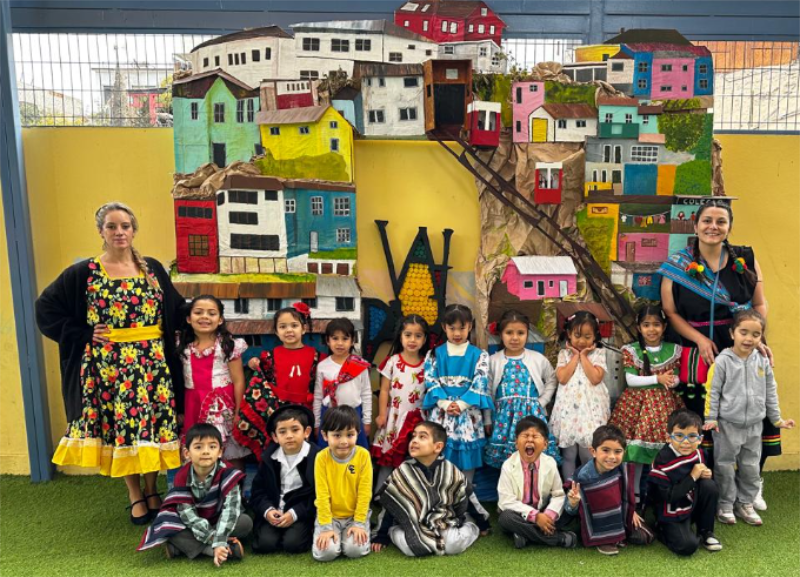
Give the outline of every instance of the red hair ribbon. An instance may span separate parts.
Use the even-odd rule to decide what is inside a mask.
[[[300,302],[295,302],[292,306],[296,311],[302,315],[307,318],[310,316],[310,309],[308,305],[304,303]]]
[[[487,329],[490,335],[498,335],[498,324],[497,322],[493,322],[488,325]]]

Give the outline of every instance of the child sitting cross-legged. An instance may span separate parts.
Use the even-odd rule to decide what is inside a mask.
[[[372,496],[372,467],[369,451],[356,444],[361,426],[361,419],[353,406],[339,405],[326,411],[321,424],[321,433],[328,446],[317,455],[315,466],[316,502],[317,514],[313,536],[312,557],[318,561],[331,561],[342,554],[352,559],[367,555],[370,551],[369,532],[369,506]]]
[[[222,462],[223,443],[219,430],[211,424],[202,423],[193,425],[185,435],[185,457],[190,461],[178,470],[172,488],[167,494],[155,519],[144,535],[138,549],[140,551],[166,543],[165,551],[168,559],[182,554],[192,559],[202,554],[212,558],[215,565],[219,566],[230,558],[241,559],[244,554],[243,547],[239,539],[248,536],[252,528],[252,521],[243,511],[240,486],[245,477],[245,473]]]
[[[447,431],[438,423],[423,421],[415,426],[409,446],[410,458],[392,472],[379,494],[379,500],[386,512],[381,529],[372,549],[380,551],[385,543],[381,538],[388,528],[388,537],[407,557],[418,557],[433,555],[456,555],[465,551],[479,537],[480,531],[477,525],[465,519],[470,506],[471,486],[464,474],[442,455],[447,442]]]
[[[591,453],[593,459],[576,471],[565,505],[565,513],[571,515],[580,514],[582,539],[584,546],[596,546],[599,552],[605,555],[617,555],[624,544],[645,545],[653,541],[654,536],[652,531],[635,511],[634,478],[634,463],[623,463],[626,441],[622,432],[614,425],[604,425],[597,428],[593,434]]]
[[[274,442],[268,445],[262,454],[258,471],[253,481],[250,504],[255,515],[253,549],[257,553],[272,553],[276,552],[297,553],[307,552],[311,547],[315,513],[315,461],[318,451],[316,445],[308,442],[313,421],[313,411],[302,405],[284,405],[271,414],[265,426]]]
[[[686,408],[675,410],[669,417],[667,427],[670,441],[657,453],[648,477],[648,499],[654,506],[657,517],[657,530],[659,537],[672,552],[684,556],[692,555],[701,545],[710,551],[719,551],[723,547],[714,534],[715,513],[719,497],[719,490],[706,463],[705,453],[699,446],[702,440],[702,418]],[[692,522],[696,523],[697,535],[691,529]]]
[[[571,548],[577,544],[577,536],[573,533],[562,529],[571,520],[571,516],[561,516],[565,498],[561,479],[555,459],[544,452],[548,445],[549,431],[545,422],[535,416],[526,416],[518,422],[515,429],[516,451],[503,463],[498,486],[499,525],[506,531],[513,534],[515,546],[520,549],[530,543]]]

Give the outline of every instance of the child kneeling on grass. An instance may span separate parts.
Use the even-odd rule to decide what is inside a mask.
[[[654,536],[652,531],[635,511],[634,476],[634,463],[623,463],[626,441],[622,432],[614,425],[604,425],[597,428],[593,434],[591,453],[593,459],[576,471],[565,505],[565,513],[572,515],[580,513],[582,540],[584,546],[595,546],[603,555],[618,555],[620,546],[627,544],[646,545],[653,541]]]
[[[173,487],[167,494],[155,519],[143,537],[138,550],[142,551],[164,543],[166,555],[169,559],[182,554],[192,559],[202,555],[212,557],[215,565],[219,566],[230,558],[242,559],[245,554],[240,539],[246,537],[252,530],[252,521],[243,511],[240,486],[245,478],[245,473],[222,462],[223,443],[219,429],[209,424],[194,424],[185,435],[185,457],[191,461],[182,466],[176,474]]]
[[[433,555],[456,555],[462,553],[478,539],[480,531],[477,525],[465,519],[470,505],[471,487],[465,475],[452,463],[442,456],[447,442],[446,429],[438,423],[423,421],[415,426],[409,446],[409,453],[411,457],[394,470],[381,489],[379,499],[386,512],[381,532],[387,524],[396,523],[388,529],[388,538],[408,557],[419,557]],[[375,550],[379,552],[383,545],[376,539]]]
[[[316,499],[317,517],[314,530],[312,552],[313,558],[318,561],[331,561],[342,554],[351,558],[363,557],[370,552],[369,527],[369,506],[372,496],[372,467],[369,451],[356,444],[361,426],[361,419],[354,408],[346,405],[339,405],[326,411],[321,424],[321,433],[328,446],[317,455],[315,466]]]
[[[555,459],[543,452],[548,447],[549,431],[545,422],[535,416],[526,416],[518,422],[515,429],[516,451],[503,463],[498,486],[499,525],[506,531],[513,534],[515,546],[520,549],[531,543],[572,548],[578,543],[575,533],[563,530],[565,524],[573,519],[568,515],[562,516],[565,497],[561,479]]]

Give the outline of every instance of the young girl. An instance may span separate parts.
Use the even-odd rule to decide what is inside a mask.
[[[607,423],[610,411],[610,398],[603,380],[607,367],[599,330],[599,321],[590,311],[580,311],[567,318],[562,336],[566,347],[559,352],[556,373],[557,379],[560,385],[551,417],[551,429],[562,451],[562,471],[565,481],[573,476],[576,466],[576,457],[580,456],[582,465],[592,459],[590,451],[592,436],[596,428]]]
[[[247,362],[254,373],[245,393],[239,425],[234,434],[240,443],[250,448],[259,459],[263,449],[270,443],[270,436],[265,425],[270,414],[280,406],[288,404],[299,404],[311,408],[317,365],[321,356],[314,348],[303,344],[302,339],[310,323],[309,307],[301,302],[275,312],[274,330],[282,344],[276,347],[272,352],[263,351],[259,358],[254,358]]]
[[[794,420],[781,418],[776,385],[769,359],[762,355],[757,350],[762,341],[765,325],[764,317],[753,308],[738,313],[734,316],[730,331],[734,347],[723,350],[716,358],[710,374],[711,388],[708,398],[704,430],[713,430],[715,461],[714,472],[720,488],[717,521],[726,524],[734,524],[737,516],[750,525],[761,525],[762,521],[753,506],[759,487],[759,464],[761,456],[761,439],[764,416],[777,428],[792,429],[795,424]]]
[[[186,328],[180,333],[178,349],[183,366],[185,386],[185,406],[183,430],[188,431],[195,423],[210,423],[220,430],[224,447],[223,457],[239,469],[244,469],[243,458],[251,452],[238,443],[232,434],[238,421],[245,387],[245,380],[241,356],[247,346],[244,340],[233,337],[225,326],[224,307],[220,300],[210,295],[197,296],[190,304]]]
[[[493,431],[485,452],[485,463],[499,469],[511,454],[517,450],[515,431],[517,423],[525,417],[534,416],[546,422],[545,408],[555,392],[557,385],[555,373],[550,363],[542,354],[525,348],[530,324],[528,317],[514,309],[503,314],[496,327],[496,331],[501,337],[503,349],[489,357],[489,379],[491,395],[494,399],[495,419]],[[561,457],[554,437],[551,433],[544,452],[560,462]],[[487,425],[491,425],[491,416],[487,415]]]
[[[378,428],[372,447],[372,455],[376,460],[376,465],[380,467],[377,478],[376,489],[381,488],[391,472],[401,464],[407,457],[409,438],[415,427],[422,419],[420,410],[424,388],[423,362],[428,349],[427,338],[429,327],[426,321],[420,315],[412,314],[403,318],[398,325],[394,341],[390,353],[380,366],[381,382],[379,398],[379,413],[374,422]]]
[[[331,320],[326,328],[325,336],[331,355],[318,364],[313,402],[313,410],[315,421],[315,428],[318,438],[318,445],[322,448],[329,446],[319,431],[322,418],[327,409],[341,405],[347,405],[355,408],[361,419],[363,425],[358,434],[357,444],[369,450],[368,439],[371,430],[372,412],[372,389],[369,374],[370,363],[352,353],[355,336],[355,329],[353,323],[345,318]]]
[[[460,468],[471,482],[475,469],[483,465],[482,453],[486,444],[483,410],[491,411],[493,407],[488,388],[488,354],[469,343],[468,337],[473,323],[472,311],[462,305],[454,304],[446,307],[443,314],[443,327],[448,341],[427,354],[424,369],[426,389],[422,409],[428,412],[428,419],[444,426],[447,432],[448,440],[444,453],[445,458]]]
[[[635,463],[634,489],[638,496],[643,465],[650,465],[664,444],[669,442],[667,422],[670,414],[685,405],[674,389],[679,385],[679,375],[682,346],[662,341],[667,326],[665,314],[659,305],[647,305],[638,310],[637,323],[639,331],[638,342],[627,345],[622,348],[624,368],[627,387],[615,405],[609,424],[616,426],[624,433],[627,442],[625,460]]]

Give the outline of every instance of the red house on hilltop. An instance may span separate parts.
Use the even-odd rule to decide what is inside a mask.
[[[215,273],[219,271],[219,260],[217,214],[216,198],[212,195],[210,199],[194,197],[174,199],[177,254],[177,270],[182,273]]]
[[[490,39],[500,46],[502,33],[507,26],[483,1],[467,0],[409,0],[395,11],[394,20],[395,24],[433,40],[438,43],[483,40]]]

